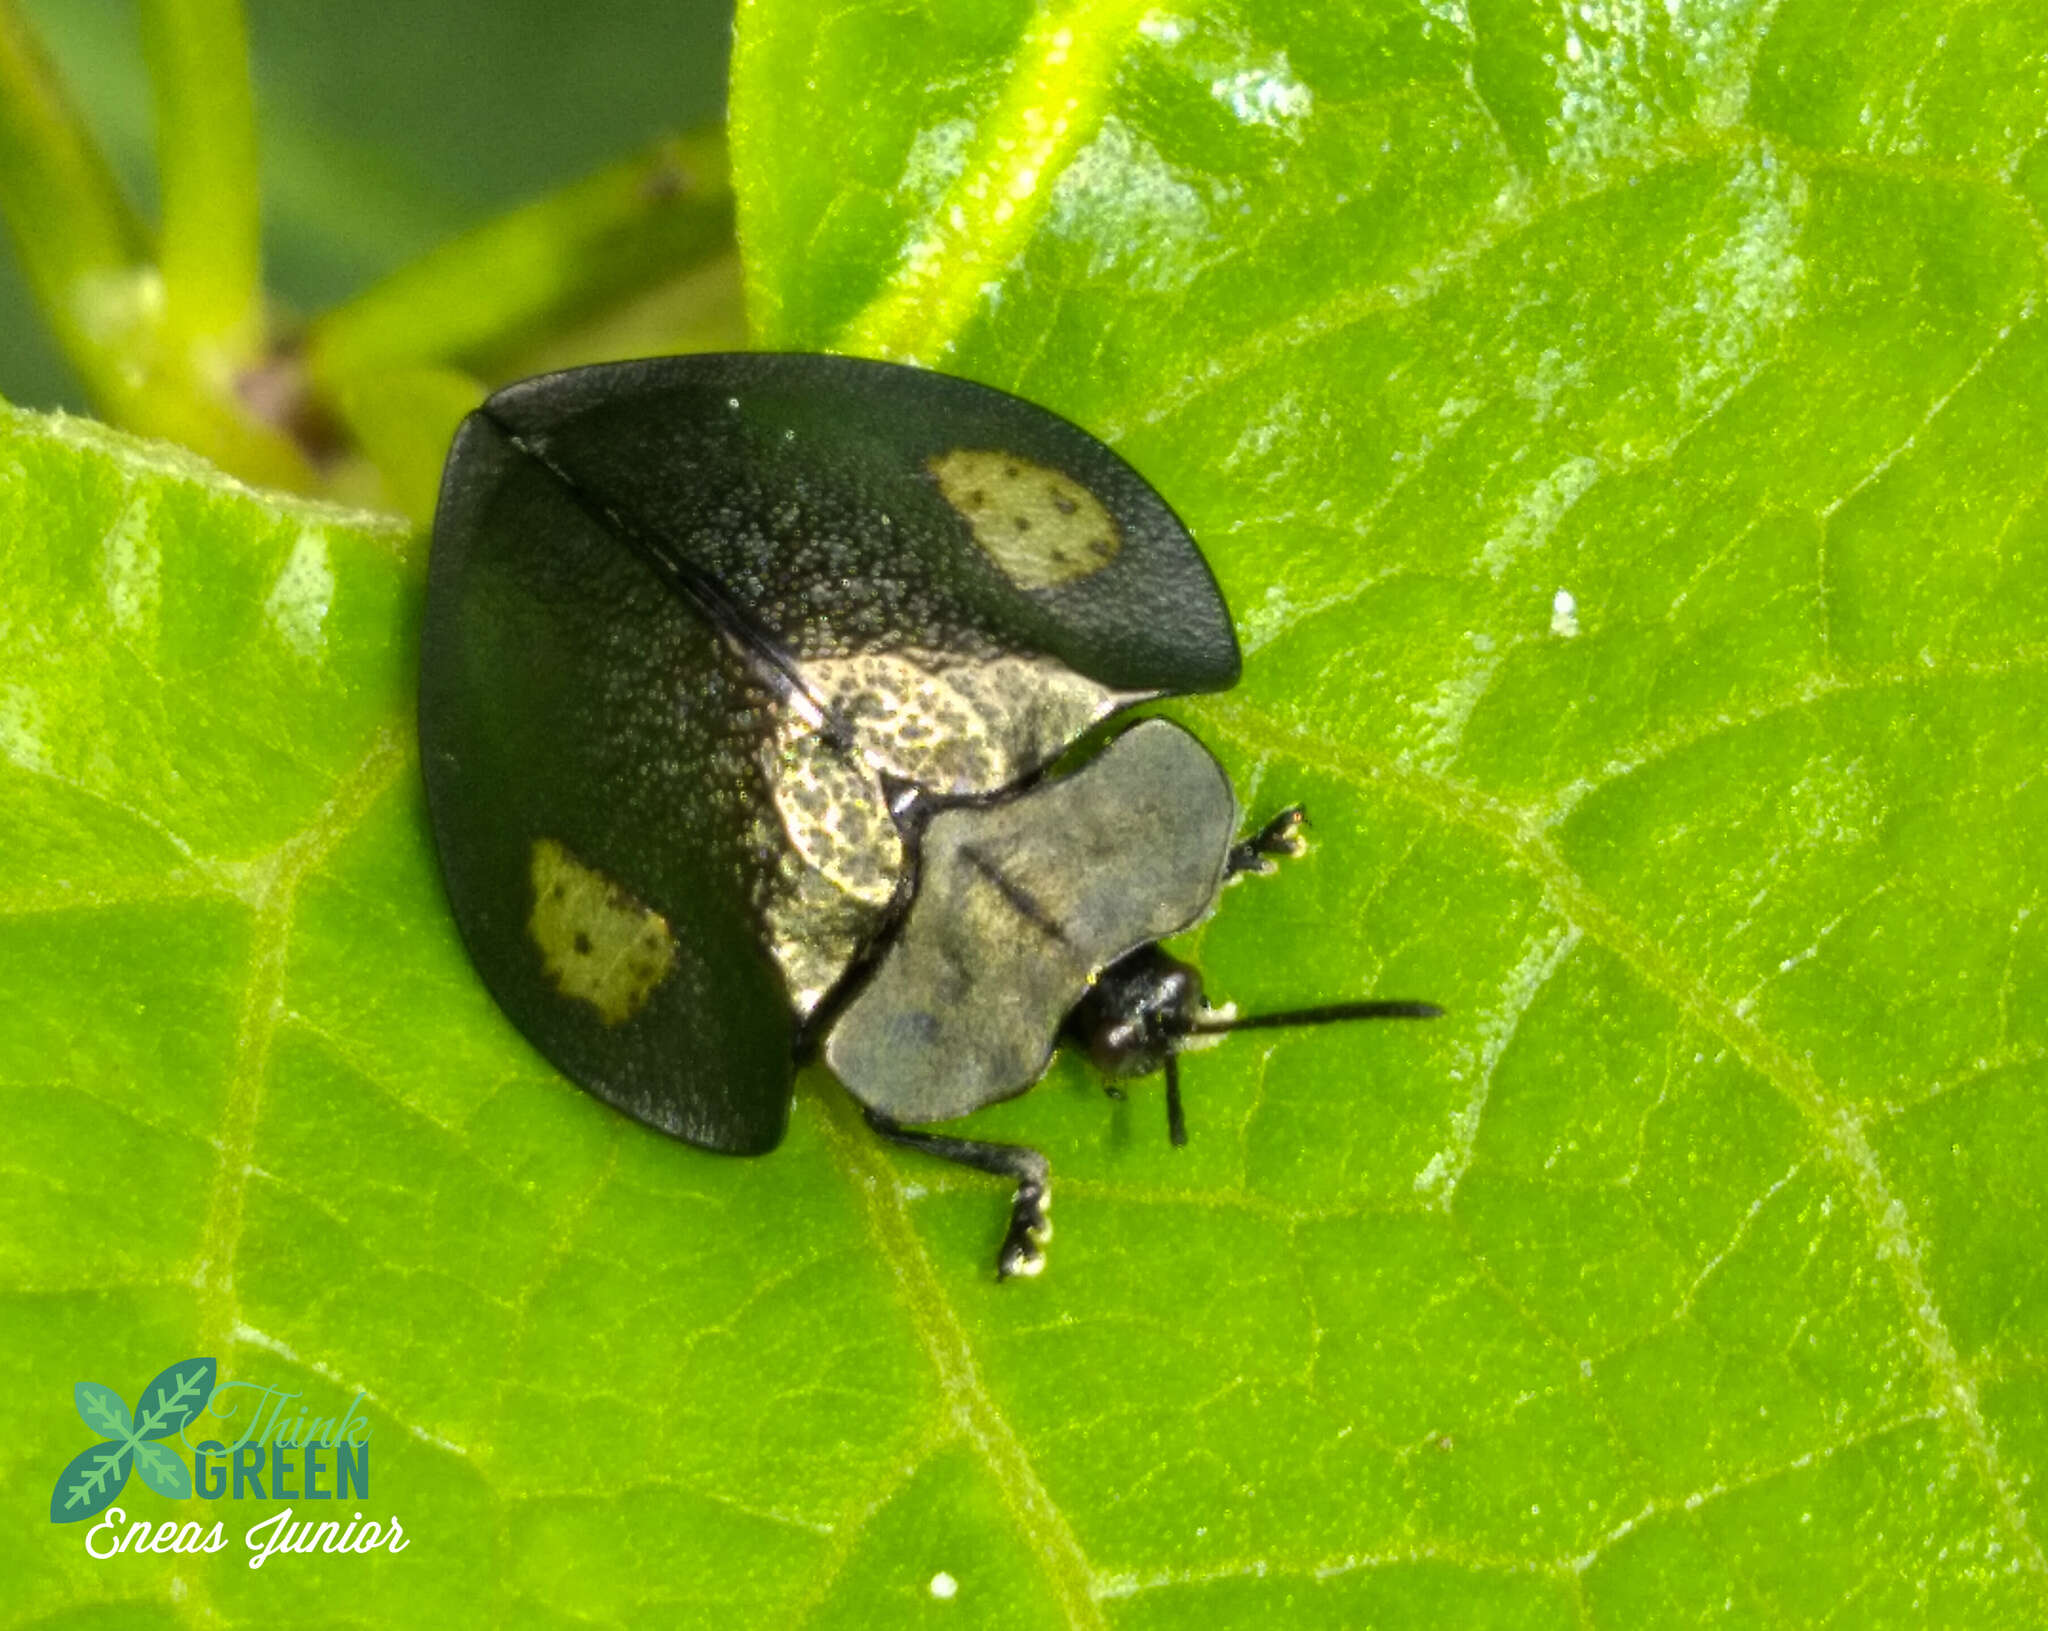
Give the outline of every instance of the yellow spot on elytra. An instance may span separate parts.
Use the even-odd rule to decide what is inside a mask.
[[[1091,575],[1109,564],[1121,546],[1121,534],[1095,494],[1063,473],[1004,452],[961,449],[931,458],[927,465],[947,503],[967,521],[976,542],[1012,582],[1025,589],[1051,588]]]
[[[607,1026],[622,1024],[639,1010],[675,967],[676,943],[666,920],[602,874],[582,864],[554,840],[542,838],[533,843],[530,874],[535,899],[527,930],[542,954],[549,979],[564,996],[590,1003]]]

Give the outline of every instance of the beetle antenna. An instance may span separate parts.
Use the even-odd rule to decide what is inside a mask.
[[[1248,1029],[1308,1026],[1367,1019],[1431,1019],[1443,1016],[1443,1009],[1434,1003],[1377,1000],[1346,1003],[1248,1016],[1194,1020],[1179,1028],[1184,1034],[1213,1035]]]
[[[1181,1148],[1188,1142],[1180,1086],[1177,1053],[1170,1050],[1165,1057],[1166,1101],[1170,1144]]]
[[[1170,1036],[1217,1035],[1248,1029],[1301,1027],[1368,1019],[1434,1019],[1443,1015],[1441,1006],[1423,1001],[1370,1000],[1238,1017],[1219,1017],[1170,1023],[1166,1028]],[[1171,1046],[1163,1061],[1170,1142],[1177,1147],[1186,1145],[1187,1134],[1180,1088],[1177,1046]]]

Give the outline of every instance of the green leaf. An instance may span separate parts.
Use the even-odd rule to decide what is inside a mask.
[[[755,1],[743,14],[733,132],[753,322],[768,343],[885,349],[1020,389],[1112,438],[1203,538],[1239,616],[1249,660],[1238,691],[1179,710],[1229,761],[1254,812],[1307,803],[1312,855],[1238,888],[1192,945],[1215,993],[1249,1010],[1370,992],[1443,1001],[1438,1023],[1240,1037],[1186,1062],[1191,1145],[1170,1150],[1152,1091],[1110,1107],[1076,1067],[970,1124],[1052,1154],[1060,1230],[1043,1280],[990,1283],[1005,1198],[989,1183],[872,1143],[828,1081],[807,1075],[785,1149],[757,1163],[696,1154],[625,1123],[535,1061],[477,989],[439,902],[408,747],[420,544],[382,524],[253,495],[148,447],[15,415],[0,433],[0,840],[18,861],[0,916],[11,1175],[0,1247],[13,1481],[36,1489],[77,1452],[64,1392],[81,1368],[129,1384],[192,1352],[333,1412],[364,1389],[379,1511],[400,1514],[411,1549],[394,1557],[85,1557],[71,1529],[8,1529],[4,1557],[24,1617],[154,1602],[163,1618],[348,1614],[369,1622],[1229,1625],[2038,1625],[2048,1604],[2036,1493],[2048,1475],[2047,924],[2043,896],[2048,408],[2041,295],[2048,100],[2041,8],[1573,7],[806,6]],[[267,1504],[221,1502],[231,1534]]]

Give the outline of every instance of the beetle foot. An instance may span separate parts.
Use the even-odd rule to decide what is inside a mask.
[[[1017,1185],[1009,1227],[997,1262],[998,1279],[1039,1274],[1044,1264],[1043,1246],[1050,1238],[1050,1167],[1043,1153],[1029,1147],[960,1138],[910,1129],[871,1107],[862,1106],[869,1127],[885,1139],[976,1170],[1013,1180]]]
[[[1232,847],[1226,857],[1225,880],[1244,874],[1266,875],[1276,870],[1275,857],[1299,857],[1307,848],[1299,833],[1306,820],[1305,808],[1296,804],[1282,811],[1256,832]]]
[[[1033,1277],[1042,1272],[1045,1264],[1044,1247],[1053,1234],[1049,1215],[1051,1201],[1049,1184],[1041,1179],[1026,1179],[1020,1183],[1015,1197],[1009,1226],[998,1258],[997,1277],[1002,1280],[1012,1277]]]

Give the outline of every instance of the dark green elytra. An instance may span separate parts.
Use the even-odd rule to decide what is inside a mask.
[[[961,379],[854,358],[751,354],[663,359],[574,370],[506,388],[466,420],[450,453],[436,519],[423,640],[420,731],[432,826],[455,918],[487,986],[520,1030],[572,1080],[642,1121],[703,1147],[744,1154],[771,1149],[784,1134],[796,1061],[848,1004],[847,979],[889,973],[888,950],[914,904],[898,810],[929,803],[1024,807],[1087,775],[1027,786],[1089,726],[1138,700],[1232,685],[1240,662],[1226,609],[1198,549],[1160,497],[1107,447],[1042,407]],[[1188,844],[1180,894],[1211,901],[1230,822]],[[1168,747],[1163,774],[1203,779],[1201,764]]]

